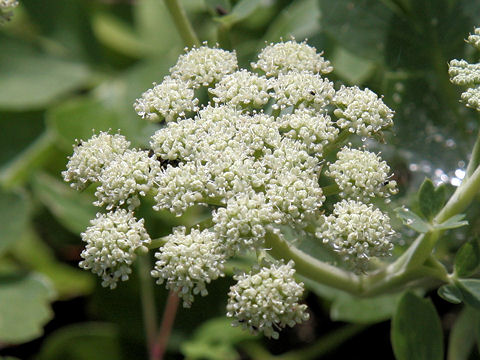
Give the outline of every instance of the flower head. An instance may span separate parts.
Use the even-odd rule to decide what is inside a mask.
[[[138,195],[145,196],[148,191],[152,188],[155,177],[160,171],[160,167],[159,163],[156,159],[149,157],[146,151],[128,149],[122,154],[117,156],[104,166],[98,179],[101,184],[97,189],[95,194],[99,200],[93,204],[100,206],[106,205],[108,211],[115,206],[120,206],[127,202],[131,211],[140,204]]]
[[[87,244],[81,256],[84,260],[79,263],[79,266],[103,278],[102,286],[106,287],[115,288],[119,280],[126,281],[131,273],[131,265],[136,257],[135,251],[149,251],[146,247],[151,241],[149,236],[144,227],[144,219],[138,220],[134,217],[133,212],[128,212],[123,209],[119,209],[114,212],[103,214],[98,213],[95,219],[91,220],[91,226],[87,228],[85,232],[81,234],[83,240]]]
[[[394,112],[383,103],[382,99],[378,97],[375,93],[368,89],[362,90],[357,87],[348,87],[342,86],[336,93],[333,102],[338,108],[333,112],[338,119],[337,124],[341,129],[349,129],[352,133],[356,133],[361,136],[371,136],[380,131],[393,125],[393,116]]]
[[[209,89],[209,92],[214,96],[213,100],[217,103],[227,103],[234,106],[240,106],[245,107],[249,106],[257,108],[266,104],[270,98],[269,90],[271,86],[269,81],[264,77],[262,77],[243,69],[235,72],[226,76],[219,81],[214,88]]]
[[[223,77],[236,71],[238,65],[235,52],[231,52],[217,48],[209,48],[207,45],[196,48],[194,47],[185,54],[180,56],[176,64],[170,69],[171,77],[189,83],[193,88],[197,88],[201,86],[208,86],[220,81]]]
[[[266,336],[278,339],[279,334],[276,330],[287,326],[291,327],[308,319],[310,315],[306,312],[307,306],[298,303],[303,292],[303,283],[297,283],[294,278],[293,261],[286,264],[273,264],[268,267],[263,267],[259,271],[233,276],[237,283],[230,288],[227,310],[227,316],[233,318],[233,325],[248,329],[252,334],[262,333]]]
[[[371,198],[378,196],[383,197],[388,197],[398,191],[394,180],[388,180],[390,177],[390,168],[385,161],[382,161],[379,155],[365,150],[352,149],[348,147],[343,147],[337,154],[338,160],[329,166],[328,170],[325,172],[327,176],[333,177],[341,192],[339,195],[345,198],[351,198],[363,201],[367,201]]]
[[[151,121],[160,121],[164,120],[167,122],[174,121],[179,117],[183,117],[187,114],[197,110],[198,99],[194,98],[194,90],[189,87],[189,84],[183,81],[166,77],[163,82],[157,85],[143,93],[141,98],[137,99],[134,105],[134,109],[141,117]]]
[[[220,277],[224,276],[223,270],[226,257],[224,252],[218,241],[215,233],[208,230],[201,231],[197,229],[193,229],[187,235],[185,227],[176,227],[172,234],[167,237],[167,242],[155,255],[157,259],[154,270],[150,273],[156,278],[159,285],[166,281],[166,287],[176,292],[183,300],[184,307],[190,307],[194,299],[194,295],[206,296],[208,292],[205,285]]]
[[[346,261],[354,265],[356,269],[362,271],[366,266],[370,257],[389,256],[393,247],[392,240],[394,233],[388,216],[372,205],[368,205],[354,200],[342,200],[334,205],[333,214],[322,217],[323,225],[317,229],[316,236],[332,246],[334,250],[340,254]]]
[[[267,45],[258,56],[258,62],[250,64],[252,68],[261,70],[268,76],[277,76],[280,74],[292,71],[297,72],[309,71],[307,72],[326,74],[332,71],[333,69],[329,62],[322,57],[322,53],[317,53],[315,48],[310,46],[304,42],[299,43],[294,40]]]
[[[67,164],[67,170],[62,172],[65,182],[71,182],[72,187],[79,190],[84,189],[90,183],[97,182],[104,167],[112,161],[116,156],[121,155],[129,148],[130,142],[126,140],[124,136],[117,134],[112,135],[106,132],[101,132],[97,135],[93,135],[88,141],[81,142],[74,147],[74,152]]]
[[[474,33],[469,35],[467,39],[467,42],[471,44],[473,46],[480,50],[480,27],[476,27],[478,28],[474,28]]]

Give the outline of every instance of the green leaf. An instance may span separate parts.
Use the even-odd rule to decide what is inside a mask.
[[[5,51],[0,48],[0,109],[11,110],[19,110],[38,109],[50,104],[60,97],[72,92],[86,84],[90,76],[89,69],[84,65],[79,63],[75,63],[39,54],[32,54],[18,53],[14,51]]]
[[[147,53],[152,51],[138,36],[128,24],[119,19],[119,18],[108,13],[99,13],[92,17],[92,28],[96,36],[103,44],[120,53],[135,58],[140,58]]]
[[[372,298],[358,298],[346,294],[336,298],[331,306],[330,313],[332,320],[337,321],[341,321],[364,324],[375,323],[390,319],[395,311],[398,302],[402,294],[384,295]]]
[[[320,30],[320,23],[321,13],[318,5],[317,0],[297,0],[283,10],[274,20],[270,25],[263,39],[265,42],[275,42],[280,40],[281,37],[286,38],[290,36],[293,36],[299,39],[305,38],[311,36]]]
[[[458,277],[468,277],[472,275],[478,268],[480,264],[480,248],[477,239],[475,239],[464,244],[458,251],[455,258],[455,262],[454,266],[455,272]]]
[[[450,284],[448,284],[441,286],[437,291],[438,295],[443,299],[449,302],[454,304],[458,304],[462,302],[463,298],[461,291],[454,285]]]
[[[237,2],[229,14],[221,17],[216,17],[215,20],[225,25],[226,26],[230,27],[239,22],[247,18],[253,14],[257,9],[265,4],[265,0],[242,0]]]
[[[476,279],[458,279],[456,282],[457,287],[459,288],[462,294],[464,302],[480,311],[480,280]]]
[[[115,360],[123,358],[121,350],[118,331],[113,324],[91,323],[84,323],[67,326],[56,331],[46,339],[36,360],[62,360],[66,359],[73,360]]]
[[[469,307],[464,307],[462,311],[457,318],[450,332],[447,358],[449,360],[468,360],[473,348],[475,342],[476,332],[479,322],[478,312]]]
[[[394,353],[397,360],[442,360],[444,351],[443,348],[443,338],[440,320],[434,306],[430,300],[421,298],[412,293],[406,292],[400,300],[395,314],[392,321],[391,330],[391,337]]]
[[[30,206],[25,196],[9,192],[6,192],[0,188],[0,255],[4,252],[17,241],[20,240],[21,235],[22,235],[28,221]]]
[[[468,225],[468,221],[462,219],[464,219],[465,218],[465,214],[458,214],[453,216],[446,221],[440,224],[434,224],[434,228],[437,230],[445,230],[458,228],[463,226]]]
[[[443,184],[435,188],[434,184],[430,179],[426,178],[422,184],[419,191],[419,203],[420,209],[423,214],[427,220],[431,221],[436,214],[440,211],[445,203],[446,199],[446,186]]]
[[[78,296],[87,295],[93,291],[96,282],[96,278],[90,273],[58,261],[52,249],[44,243],[32,229],[28,229],[22,238],[18,241],[12,249],[12,253],[16,260],[25,266],[48,277],[51,281],[58,295],[58,300],[63,300]]]
[[[383,58],[383,54],[386,47],[386,36],[389,25],[389,20],[393,17],[393,12],[385,5],[383,1],[369,0],[362,0],[353,2],[349,0],[319,0],[320,7],[322,12],[322,24],[326,33],[336,40],[340,44],[354,54],[377,62]]]
[[[3,343],[10,343],[12,344],[26,342],[42,335],[43,331],[42,327],[53,317],[53,313],[50,308],[49,303],[54,300],[55,294],[49,282],[42,276],[38,274],[26,274],[10,273],[0,275],[0,341]]]
[[[336,75],[347,81],[351,85],[362,83],[371,75],[376,65],[370,60],[357,56],[340,46],[336,46],[330,60],[335,66],[334,70]]]
[[[239,355],[233,346],[239,342],[250,339],[255,339],[255,337],[237,327],[232,327],[229,319],[222,317],[209,320],[196,330],[192,339],[183,343],[181,350],[184,356],[190,359],[232,360],[238,359]]]
[[[98,210],[93,204],[93,197],[84,192],[77,192],[64,183],[45,173],[38,173],[33,180],[32,184],[34,193],[42,202],[55,216],[61,224],[74,233],[79,234],[85,230],[90,225],[90,220],[94,218]]]
[[[77,98],[77,99],[65,102],[58,106],[47,112],[47,125],[52,132],[57,138],[61,146],[66,150],[70,152],[76,139],[82,140],[86,140],[90,138],[94,132],[107,131],[111,129],[115,133],[120,127],[120,123],[118,118],[118,114],[102,105],[99,101],[88,98]]]
[[[426,233],[431,229],[429,224],[425,222],[422,218],[410,210],[404,207],[400,207],[395,209],[397,216],[402,220],[403,224],[407,226],[420,233]]]

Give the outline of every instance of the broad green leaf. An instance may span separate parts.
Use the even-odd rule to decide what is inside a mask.
[[[390,319],[395,311],[398,302],[402,294],[395,294],[391,295],[382,295],[377,297],[364,299],[346,295],[340,296],[335,299],[330,310],[330,315],[332,320],[366,324],[384,321]]]
[[[394,13],[387,7],[383,1],[369,0],[361,0],[357,1],[345,0],[319,0],[320,7],[322,12],[322,24],[326,33],[336,40],[341,46],[346,48],[351,52],[359,56],[378,62],[382,60],[384,51],[386,46],[386,38],[390,20]]]
[[[101,323],[83,323],[64,327],[51,334],[44,342],[39,354],[36,360],[116,360],[124,358],[121,350],[118,331],[113,324]]]
[[[88,140],[94,133],[111,130],[115,132],[119,129],[120,125],[118,114],[102,105],[99,101],[88,98],[79,98],[64,103],[54,108],[47,113],[47,124],[49,128],[57,137],[61,146],[66,150],[71,152],[76,139],[81,140]]]
[[[32,229],[28,229],[20,241],[17,241],[12,249],[12,253],[16,260],[25,266],[48,277],[51,281],[58,295],[58,299],[62,300],[71,298],[77,296],[86,295],[92,292],[95,285],[96,278],[88,272],[81,269],[70,266],[57,260],[55,255],[52,249],[44,243]]]
[[[36,274],[5,273],[0,275],[0,342],[12,344],[26,342],[42,335],[43,331],[43,326],[53,317],[53,313],[50,308],[50,302],[54,300],[55,294],[51,285],[43,276]]]
[[[420,233],[427,233],[430,229],[430,225],[412,211],[404,207],[399,208],[395,209],[397,216],[402,220],[403,224],[407,226]]]
[[[94,218],[98,210],[93,204],[93,197],[89,196],[84,192],[77,192],[64,183],[45,173],[38,173],[33,180],[32,184],[34,193],[42,202],[55,216],[61,224],[74,233],[79,234],[84,231],[90,225],[90,220]]]
[[[453,216],[446,221],[440,224],[434,224],[434,228],[437,230],[445,230],[458,228],[463,226],[468,225],[468,221],[462,219],[466,218],[465,217],[465,214],[458,214],[454,216]]]
[[[443,348],[443,338],[441,325],[439,317],[432,302],[428,299],[423,299],[412,293],[407,292],[401,298],[392,321],[391,330],[391,337],[394,353],[397,360],[442,360],[444,351]]]
[[[464,244],[458,251],[455,258],[455,264],[454,268],[456,273],[458,277],[469,277],[476,271],[480,264],[480,250],[477,238]]]
[[[97,13],[92,20],[92,28],[96,36],[103,44],[120,53],[135,58],[140,58],[153,50],[142,41],[129,25],[118,18],[108,13]]]
[[[46,162],[51,160],[57,149],[56,148],[55,137],[50,131],[44,131],[38,138],[8,163],[0,169],[0,183],[4,188],[8,189],[22,186],[28,179],[38,168],[43,166]]]
[[[293,2],[280,13],[269,26],[267,31],[263,38],[264,41],[269,42],[274,42],[279,41],[282,37],[286,39],[290,36],[294,36],[298,39],[302,39],[311,36],[320,30],[320,23],[321,13],[318,5],[317,0],[298,0]]]
[[[468,360],[473,348],[475,341],[475,334],[479,324],[478,312],[468,306],[463,308],[462,312],[458,316],[450,332],[448,348],[447,360]]]
[[[448,284],[441,286],[437,291],[438,295],[445,300],[449,302],[454,304],[458,304],[462,302],[463,298],[461,291],[454,285],[450,284]]]
[[[19,241],[22,234],[28,221],[30,208],[28,200],[23,194],[18,194],[4,191],[0,187],[0,254],[4,252],[17,241]]]
[[[229,27],[230,27],[239,22],[247,18],[253,14],[257,9],[265,4],[265,0],[242,0],[237,2],[230,12],[226,15],[222,17],[215,18],[215,20]]]
[[[376,65],[370,60],[359,57],[340,46],[336,46],[333,53],[330,58],[332,64],[335,64],[334,73],[352,85],[364,82],[372,73]]]
[[[457,287],[459,288],[462,294],[464,302],[480,311],[480,280],[476,279],[458,279],[456,282]]]
[[[64,60],[40,54],[28,54],[5,51],[0,48],[0,109],[11,110],[20,110],[37,109],[42,108],[52,103],[60,97],[62,97],[80,88],[86,84],[90,76],[89,70],[85,65]]]
[[[446,199],[446,185],[441,185],[436,188],[433,183],[430,179],[426,178],[420,188],[419,193],[419,206],[421,211],[427,220],[431,221],[436,214],[440,211],[445,203]]]
[[[209,320],[196,330],[192,339],[184,343],[181,347],[182,353],[190,359],[234,360],[238,359],[239,355],[233,346],[242,340],[255,339],[255,337],[244,331],[240,328],[231,326],[231,321],[224,317]]]

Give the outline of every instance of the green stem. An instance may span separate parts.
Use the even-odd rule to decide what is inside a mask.
[[[11,188],[15,186],[21,186],[28,178],[33,171],[47,161],[55,150],[55,137],[50,131],[46,131],[41,135],[25,150],[10,163],[1,169],[0,174],[0,184],[6,188]]]
[[[174,291],[170,291],[165,308],[160,329],[155,346],[152,350],[152,352],[157,360],[163,359],[174,322],[178,308],[179,303],[179,299],[178,295]]]
[[[340,145],[341,145],[353,134],[348,130],[350,129],[346,128],[341,131],[335,141],[327,145],[324,149],[323,153],[325,154],[324,158],[328,157],[332,151],[337,151]]]
[[[200,42],[188,18],[184,9],[179,0],[165,0],[165,3],[172,17],[176,27],[186,46],[191,47],[196,46],[200,46]]]
[[[140,282],[140,292],[143,314],[143,319],[147,341],[147,347],[150,360],[156,360],[153,350],[155,346],[157,328],[156,319],[156,310],[151,276],[149,276],[150,270],[150,262],[149,255],[138,257],[138,266],[137,266]]]
[[[464,211],[468,207],[475,197],[480,191],[480,167],[473,172],[471,176],[458,187],[447,203],[434,219],[434,223],[440,224],[446,221],[451,217]]]
[[[462,181],[466,181],[473,173],[478,166],[480,162],[480,130],[479,132],[476,141],[474,145],[469,163],[467,167],[465,177]]]
[[[346,291],[350,293],[360,295],[362,290],[360,279],[357,275],[343,270],[334,266],[324,263],[294,247],[278,236],[270,232],[268,232],[265,238],[266,243],[266,247],[270,249],[269,252],[273,257],[288,260],[293,260],[295,263],[295,267],[298,273],[310,279],[329,286]]]

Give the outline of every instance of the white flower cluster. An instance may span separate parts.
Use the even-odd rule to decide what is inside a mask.
[[[344,147],[337,154],[338,160],[329,166],[325,174],[333,178],[337,184],[340,190],[340,196],[344,198],[352,198],[361,201],[368,201],[372,198],[377,197],[388,197],[392,194],[397,194],[396,181],[392,180],[388,180],[390,176],[390,167],[377,154],[364,150],[360,150]]]
[[[306,71],[317,74],[325,74],[330,73],[333,69],[329,62],[322,57],[322,53],[318,54],[315,48],[310,46],[304,42],[300,43],[293,41],[282,42],[268,45],[259,53],[257,62],[251,63],[251,67],[262,71],[268,76],[277,76],[282,73],[295,72],[301,72]]]
[[[194,98],[194,90],[190,88],[188,83],[167,77],[162,83],[157,85],[143,93],[141,98],[137,99],[134,105],[134,109],[141,117],[151,121],[160,121],[164,120],[167,122],[176,120],[177,117],[183,117],[189,112],[193,112],[197,110],[198,99]]]
[[[449,71],[450,81],[455,84],[468,87],[466,91],[462,93],[461,98],[466,105],[467,106],[480,111],[480,63],[471,64],[464,60],[459,60],[455,59],[450,61],[449,66]],[[478,49],[480,49],[480,28],[474,28],[474,34],[469,35],[467,42]]]
[[[247,251],[264,253],[264,241],[269,232],[279,233],[288,226],[302,234],[321,223],[316,235],[355,264],[364,264],[369,257],[387,255],[391,249],[392,232],[387,215],[359,201],[369,201],[376,197],[387,197],[396,191],[395,182],[389,180],[389,167],[377,154],[343,147],[333,165],[328,162],[350,135],[373,136],[392,125],[393,113],[373,91],[342,87],[336,92],[333,83],[324,77],[333,67],[309,45],[292,41],[268,45],[259,55],[258,61],[251,64],[252,70],[238,69],[236,53],[205,46],[194,48],[181,56],[161,83],[146,91],[133,105],[140,116],[151,121],[164,122],[150,138],[150,151],[130,149],[130,144],[123,136],[101,133],[75,147],[63,176],[75,189],[83,189],[91,183],[97,184],[95,204],[115,211],[97,217],[83,235],[87,247],[82,265],[103,276],[105,285],[113,287],[117,280],[128,276],[135,249],[144,246],[149,238],[143,227],[143,219],[137,222],[130,211],[140,205],[140,196],[153,195],[154,210],[171,212],[178,216],[194,205],[212,206],[209,224],[188,229],[184,227],[176,228],[156,254],[157,259],[152,275],[169,289],[178,293],[187,307],[193,303],[195,294],[206,295],[208,283],[224,275],[223,268],[228,258]],[[304,288],[293,279],[294,270],[291,262],[275,264],[234,278],[239,282],[231,288],[228,312],[235,323],[277,339],[279,329],[307,320],[306,306],[297,304]],[[337,189],[342,200],[335,204],[331,216],[330,200],[325,206],[326,194],[334,194]],[[212,103],[200,103],[200,93],[211,95]],[[325,192],[320,185],[332,180],[336,181]]]
[[[104,167],[112,161],[116,156],[121,155],[129,148],[130,142],[126,140],[124,136],[118,134],[112,135],[106,132],[101,132],[97,135],[93,135],[88,141],[82,142],[77,141],[77,145],[74,145],[74,151],[67,164],[67,170],[62,172],[65,182],[71,182],[71,187],[81,191],[91,183],[98,182],[101,173]]]
[[[216,234],[208,230],[201,231],[197,229],[193,229],[187,235],[185,227],[177,227],[166,239],[166,243],[155,255],[157,259],[154,270],[151,273],[153,277],[158,278],[157,283],[161,284],[166,281],[166,287],[176,292],[183,300],[184,307],[190,307],[194,299],[194,295],[199,294],[205,297],[208,293],[205,285],[220,277],[224,276],[223,269],[226,258],[224,249],[218,243]]]
[[[333,112],[338,119],[337,124],[340,128],[354,132],[361,136],[370,136],[392,126],[393,124],[393,116],[394,112],[383,103],[382,99],[378,97],[375,93],[368,89],[361,90],[357,87],[348,87],[342,86],[336,93],[333,102],[338,108]]]
[[[303,292],[303,283],[297,283],[294,278],[295,271],[293,268],[294,264],[291,260],[288,264],[273,264],[268,267],[263,267],[257,272],[233,276],[237,283],[230,288],[229,299],[227,306],[227,316],[232,317],[234,326],[240,326],[244,329],[248,329],[253,334],[262,333],[266,336],[278,339],[279,335],[278,331],[287,326],[291,327],[308,319],[307,305],[298,304]]]
[[[102,286],[109,287],[112,289],[116,287],[119,280],[126,281],[129,277],[131,270],[130,266],[135,258],[135,251],[146,252],[148,251],[147,245],[151,242],[150,238],[144,227],[144,219],[137,220],[132,213],[123,209],[118,210],[104,214],[98,213],[96,218],[91,221],[91,226],[87,228],[85,232],[81,234],[83,241],[86,242],[86,247],[80,255],[84,260],[79,263],[79,266],[94,273],[102,278]]]
[[[317,229],[316,236],[323,239],[325,243],[330,243],[336,251],[348,261],[352,261],[355,265],[357,270],[363,270],[371,256],[389,256],[393,247],[391,242],[394,232],[390,224],[390,218],[372,205],[368,205],[358,201],[352,200],[342,200],[334,205],[334,209],[332,214],[327,216],[323,216],[323,224]]]

